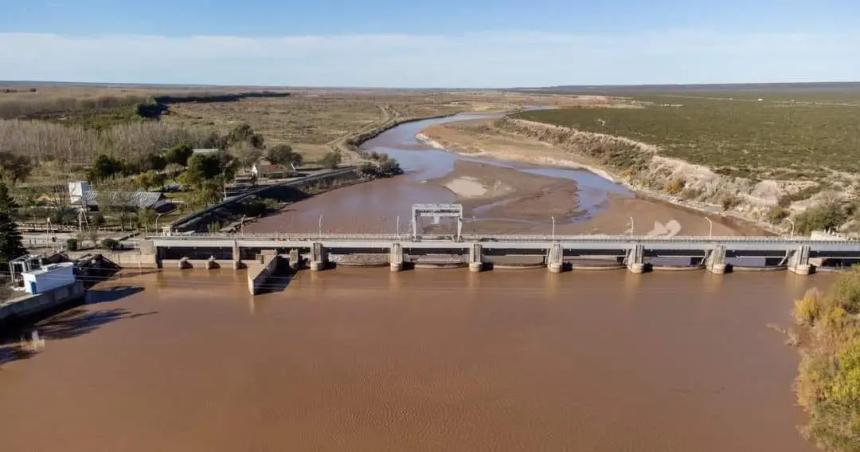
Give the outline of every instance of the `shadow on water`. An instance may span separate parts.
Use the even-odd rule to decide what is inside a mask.
[[[283,292],[288,286],[292,280],[292,276],[288,275],[277,275],[275,276],[271,276],[265,280],[263,284],[260,286],[258,294],[266,294],[278,292]]]
[[[17,360],[29,358],[37,354],[45,345],[44,340],[55,340],[72,338],[87,334],[107,324],[124,319],[131,319],[156,314],[156,311],[141,313],[132,313],[126,309],[118,308],[99,311],[89,311],[84,308],[74,308],[49,318],[29,327],[21,327],[4,335],[0,342],[0,365]]]
[[[95,304],[113,302],[123,298],[143,291],[143,287],[131,286],[117,286],[96,290],[91,290],[87,292],[86,297],[85,304]]]
[[[35,355],[44,348],[46,340],[56,340],[72,338],[87,334],[105,325],[119,320],[136,318],[155,314],[158,312],[133,313],[125,308],[114,308],[102,310],[91,310],[85,307],[74,307],[52,315],[36,322],[25,322],[6,331],[0,332],[0,366],[9,362],[29,358]],[[114,302],[126,297],[143,291],[143,287],[127,286],[120,286],[88,291],[84,305],[91,305]]]

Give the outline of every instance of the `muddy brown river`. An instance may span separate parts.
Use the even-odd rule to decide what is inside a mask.
[[[739,273],[721,276],[700,272],[633,274],[623,271],[552,274],[543,270],[497,271],[473,274],[465,270],[417,270],[394,274],[385,269],[342,268],[320,273],[300,272],[283,291],[251,298],[244,286],[244,274],[226,270],[152,273],[127,277],[98,286],[91,303],[40,325],[45,347],[28,357],[7,358],[0,368],[0,430],[4,450],[185,450],[502,450],[787,451],[812,450],[794,428],[804,420],[790,388],[796,369],[796,352],[767,324],[790,325],[790,301],[811,286],[825,286],[832,278],[824,274],[806,278],[787,273]]]
[[[389,272],[387,268],[341,268],[317,273],[302,270],[272,293],[250,297],[243,270],[170,270],[130,273],[95,287],[86,304],[49,319],[0,344],[0,451],[60,450],[75,451],[398,450],[813,451],[795,429],[805,421],[791,390],[798,357],[778,329],[791,327],[791,302],[809,288],[829,286],[833,275],[798,276],[787,272],[714,274],[699,271],[632,274],[622,270],[552,274],[544,270],[498,270],[475,274],[462,269]],[[415,173],[409,176],[350,187],[305,201],[267,225],[300,224],[316,227],[317,215],[341,208],[352,225],[394,225],[392,216],[416,200],[452,200],[452,194]],[[577,189],[592,190],[583,204],[597,216],[610,197],[581,178]]]

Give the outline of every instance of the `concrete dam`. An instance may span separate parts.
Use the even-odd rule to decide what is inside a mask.
[[[860,261],[860,242],[840,240],[814,240],[799,238],[750,237],[683,237],[661,238],[638,236],[545,236],[505,235],[419,236],[392,234],[288,234],[281,235],[196,234],[177,236],[153,236],[140,243],[140,254],[153,256],[156,266],[210,267],[214,265],[238,268],[246,262],[254,262],[263,254],[283,256],[295,268],[307,265],[311,270],[318,271],[334,265],[390,265],[392,272],[411,267],[468,267],[472,272],[503,267],[544,266],[551,272],[581,269],[626,268],[635,273],[664,269],[706,269],[715,273],[724,273],[733,269],[785,269],[800,274],[810,274],[816,267],[849,265]]]

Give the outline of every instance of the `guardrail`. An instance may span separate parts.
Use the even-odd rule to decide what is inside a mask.
[[[676,243],[682,242],[693,243],[736,243],[803,244],[855,244],[860,245],[860,241],[844,239],[834,240],[826,240],[797,237],[753,236],[686,236],[660,237],[637,235],[527,235],[505,234],[464,234],[458,239],[450,235],[421,235],[413,238],[411,234],[347,233],[175,233],[168,235],[157,235],[147,236],[148,239],[171,240],[227,239],[232,240],[248,239],[255,240],[290,240],[313,241],[339,240],[374,241],[437,241],[482,242],[490,241],[507,242],[522,242],[526,241],[545,242],[621,242]]]

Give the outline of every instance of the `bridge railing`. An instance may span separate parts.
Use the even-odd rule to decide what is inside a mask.
[[[616,243],[620,242],[633,243],[678,243],[682,242],[695,243],[758,243],[807,244],[860,243],[856,240],[815,240],[803,237],[753,236],[687,236],[659,237],[636,235],[535,235],[513,234],[463,234],[459,242],[497,241],[501,242],[512,241],[521,242],[525,241],[548,242],[599,242]],[[175,233],[168,235],[149,235],[147,239],[152,239],[177,241],[206,239],[251,240],[290,240],[313,241],[341,240],[396,241],[458,241],[451,235],[421,235],[414,239],[411,234],[349,233],[238,233]]]

